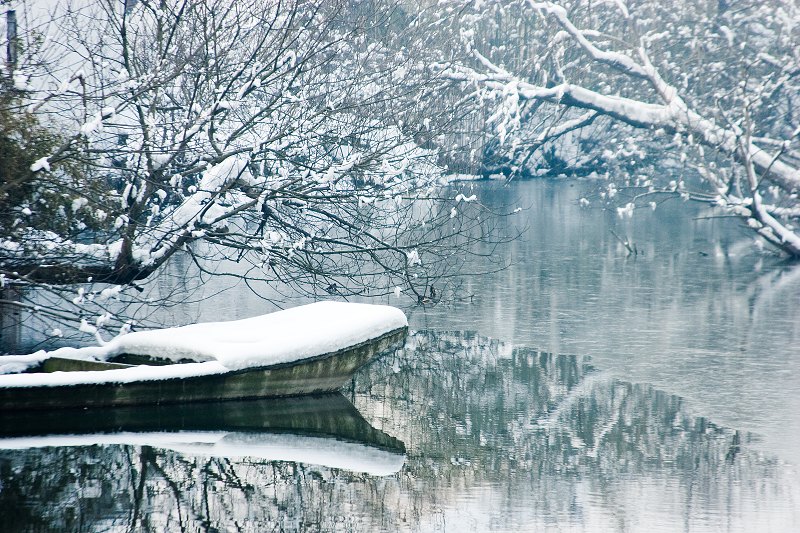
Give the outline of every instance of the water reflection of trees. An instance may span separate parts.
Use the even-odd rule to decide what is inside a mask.
[[[474,304],[435,307],[410,314],[416,329],[475,329],[486,335],[561,352],[591,354],[598,366],[627,381],[648,383],[687,399],[698,413],[725,425],[764,434],[763,446],[798,464],[797,438],[800,433],[800,400],[798,346],[800,342],[800,269],[780,263],[779,259],[747,252],[753,243],[728,219],[705,220],[702,206],[666,202],[653,211],[636,212],[633,219],[621,218],[614,212],[581,208],[577,202],[584,186],[531,180],[493,189],[488,184],[478,191],[483,202],[503,204],[515,197],[521,206],[533,206],[524,219],[531,227],[524,237],[506,246],[506,255],[515,259],[509,270],[468,280],[465,292],[476,296]],[[628,257],[625,248],[608,230],[632,240],[644,254]],[[688,209],[701,220],[687,220]],[[784,442],[790,434],[795,445]]]
[[[469,334],[440,334],[428,332],[414,336],[405,350],[378,363],[355,387],[356,406],[386,431],[396,435],[409,446],[408,479],[414,479],[408,489],[421,480],[436,479],[436,490],[415,500],[417,516],[434,516],[438,507],[457,507],[454,501],[476,498],[474,515],[484,515],[482,524],[501,529],[516,529],[526,524],[548,524],[548,519],[578,525],[604,510],[630,524],[642,518],[630,508],[655,503],[651,513],[660,512],[658,503],[636,500],[649,492],[673,500],[669,512],[676,527],[706,519],[711,530],[719,516],[735,508],[736,519],[759,523],[758,507],[787,501],[781,491],[797,491],[796,481],[783,477],[780,463],[765,458],[748,447],[754,437],[689,414],[682,399],[644,384],[626,383],[593,369],[587,358],[541,352]],[[466,523],[464,517],[453,511],[449,523]],[[779,495],[771,502],[764,494]]]
[[[537,525],[585,526],[619,528],[654,518],[713,530],[721,516],[733,524],[757,525],[796,489],[778,462],[764,458],[750,449],[751,436],[690,415],[681,399],[645,385],[622,382],[594,369],[586,358],[544,353],[471,334],[426,332],[413,335],[404,349],[382,359],[360,374],[347,393],[371,424],[405,442],[409,458],[399,474],[383,478],[303,464],[192,456],[148,446],[119,446],[39,449],[0,453],[0,514],[12,530],[29,531],[268,531],[323,530],[352,531],[529,529]],[[784,516],[796,518],[796,511],[783,509]]]

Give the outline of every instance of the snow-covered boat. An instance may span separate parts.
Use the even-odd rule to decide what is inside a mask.
[[[101,445],[141,445],[193,455],[233,458],[245,457],[270,461],[289,461],[379,475],[391,475],[400,470],[405,461],[405,447],[402,442],[371,426],[347,399],[336,393],[317,396],[195,403],[176,405],[153,405],[88,409],[71,409],[44,411],[32,416],[29,412],[13,411],[0,412],[0,450]]]
[[[194,324],[180,327],[131,333],[118,337],[100,347],[68,348],[22,356],[0,356],[0,410],[133,405],[290,396],[336,391],[346,383],[358,369],[382,353],[402,343],[407,333],[407,320],[402,311],[390,306],[336,302],[320,302],[243,320]]]

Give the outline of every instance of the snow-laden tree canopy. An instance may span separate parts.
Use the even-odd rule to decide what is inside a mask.
[[[800,212],[797,196],[800,191],[800,47],[800,10],[795,2],[724,2],[700,0],[673,5],[650,0],[593,2],[582,0],[547,2],[474,2],[454,16],[451,30],[461,45],[461,60],[444,60],[436,67],[472,97],[478,115],[484,114],[486,129],[494,133],[486,143],[487,163],[514,175],[570,171],[604,173],[612,180],[606,198],[623,185],[632,191],[622,214],[672,195],[709,201],[742,218],[764,239],[792,257],[800,257],[800,234],[794,229]]]
[[[469,240],[484,237],[478,218],[467,216],[478,204],[440,197],[443,171],[436,148],[420,141],[420,132],[429,129],[421,101],[432,83],[426,65],[415,60],[403,20],[413,17],[396,5],[308,0],[171,0],[128,3],[106,0],[63,7],[24,35],[24,57],[3,90],[4,137],[19,155],[0,186],[0,272],[5,280],[59,291],[63,285],[90,281],[112,284],[112,290],[152,275],[178,251],[192,254],[201,268],[218,259],[250,263],[247,278],[275,280],[321,294],[388,294],[402,289],[420,300],[428,296],[428,285],[459,262],[453,255]],[[63,300],[81,303],[70,294]]]
[[[598,178],[597,196],[581,199],[582,205],[610,204],[622,217],[670,198],[696,199],[718,206],[720,215],[739,217],[763,241],[794,258],[800,257],[800,84],[800,12],[795,2],[693,0],[676,6],[653,0],[440,2],[432,3],[226,0],[60,1],[49,19],[22,0],[10,3],[20,12],[19,62],[6,72],[0,94],[0,172],[0,285],[39,286],[56,295],[46,307],[51,317],[81,323],[85,332],[106,323],[114,313],[97,302],[134,294],[136,282],[164,269],[175,253],[188,254],[202,271],[222,259],[246,265],[234,275],[297,287],[316,295],[408,294],[419,301],[434,298],[442,277],[457,268],[470,242],[490,236],[490,221],[470,191],[442,188],[444,170],[522,177],[571,173]],[[39,301],[21,299],[10,304],[38,311]],[[75,289],[88,281],[110,284]]]

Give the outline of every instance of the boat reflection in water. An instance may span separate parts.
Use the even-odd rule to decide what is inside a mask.
[[[33,413],[8,412],[0,414],[0,449],[17,449],[111,445],[147,446],[179,452],[183,454],[230,458],[255,458],[270,461],[288,461],[383,476],[398,473],[405,461],[405,448],[402,442],[370,426],[350,402],[339,393],[317,396],[118,408],[49,411]]]

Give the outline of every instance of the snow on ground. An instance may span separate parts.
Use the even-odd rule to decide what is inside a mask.
[[[371,340],[391,331],[407,326],[407,319],[402,311],[391,306],[325,301],[237,321],[201,323],[179,327],[131,333],[117,337],[102,347],[67,348],[21,356],[0,356],[0,371],[20,371],[23,365],[31,365],[50,357],[103,360],[121,354],[149,355],[176,361],[189,359],[194,362],[177,365],[154,367],[143,366],[103,371],[65,372],[0,375],[0,387],[49,386],[89,383],[127,383],[136,381],[191,377],[291,362],[336,351]]]
[[[405,461],[405,454],[384,450],[361,443],[344,441],[336,439],[303,435],[285,434],[212,431],[194,432],[124,432],[109,434],[71,435],[57,435],[38,437],[19,437],[0,439],[0,449],[21,449],[57,446],[125,445],[144,445],[173,450],[184,454],[232,458],[248,457],[274,461],[288,461],[365,473],[376,476],[392,475],[401,469]]]

